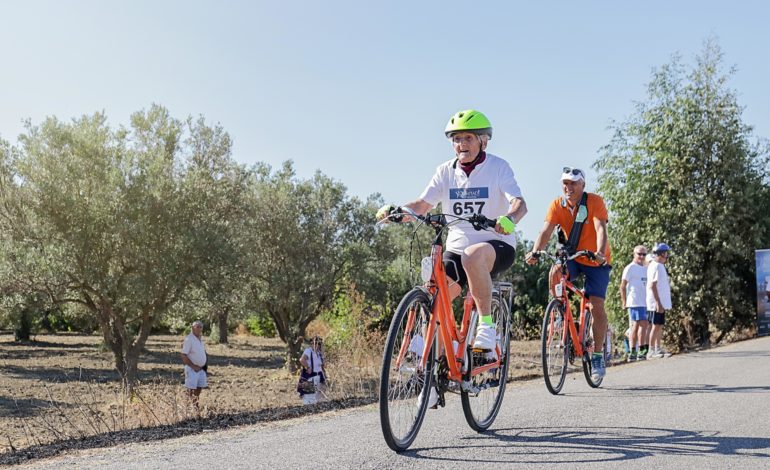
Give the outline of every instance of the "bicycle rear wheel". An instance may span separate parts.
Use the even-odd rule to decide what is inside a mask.
[[[415,288],[403,297],[392,320],[385,346],[381,371],[379,401],[381,428],[386,442],[391,449],[398,452],[406,450],[415,439],[425,416],[432,386],[435,346],[431,346],[424,369],[419,366],[430,317],[430,297],[423,289]]]
[[[500,296],[496,295],[492,297],[492,315],[496,325],[497,335],[497,342],[500,349],[500,366],[471,377],[472,369],[481,364],[496,360],[496,352],[484,353],[473,353],[471,347],[468,348],[469,365],[463,377],[465,384],[461,393],[461,400],[464,414],[467,422],[471,428],[478,432],[482,432],[488,429],[494,421],[501,407],[507,381],[508,368],[510,360],[510,314],[507,303],[502,300]],[[468,384],[473,390],[479,392],[469,392],[466,388]]]
[[[597,388],[601,385],[603,378],[596,380],[592,379],[592,357],[596,344],[593,332],[593,320],[591,312],[587,310],[585,320],[585,325],[583,341],[584,356],[583,359],[583,367],[584,375],[588,384],[593,388]]]
[[[564,333],[567,327],[564,317],[564,307],[560,299],[553,299],[546,308],[541,332],[541,352],[544,380],[548,391],[554,395],[559,394],[565,382],[568,363],[568,358],[571,336]]]

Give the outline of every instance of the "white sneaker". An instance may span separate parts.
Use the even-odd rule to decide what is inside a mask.
[[[430,390],[428,402],[428,408],[433,408],[437,406],[438,400],[438,395],[435,387],[431,387]],[[418,398],[418,410],[422,405],[422,401],[425,395],[424,393],[421,393]]]
[[[672,354],[664,349],[663,350],[662,348],[658,351],[662,358],[667,358],[671,356]]]
[[[474,349],[495,350],[496,342],[496,329],[494,325],[489,325],[481,322],[478,326],[473,346]]]
[[[647,355],[647,359],[654,359],[661,358],[664,356],[663,355],[659,350],[655,349],[656,350],[650,350]]]

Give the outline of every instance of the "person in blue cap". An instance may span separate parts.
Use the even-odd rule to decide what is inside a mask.
[[[662,330],[665,323],[665,312],[672,308],[671,294],[669,277],[665,267],[670,255],[670,247],[665,243],[657,243],[653,250],[653,259],[647,267],[646,304],[648,319],[651,325],[649,347],[647,359],[669,357],[670,353],[666,352],[661,345]]]

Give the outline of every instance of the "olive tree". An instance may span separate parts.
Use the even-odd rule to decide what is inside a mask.
[[[278,335],[287,345],[287,365],[291,368],[297,367],[306,328],[310,322],[331,306],[335,298],[344,286],[342,281],[358,260],[346,251],[354,240],[361,240],[355,215],[359,201],[347,197],[345,187],[320,173],[307,180],[296,178],[291,162],[287,162],[275,172],[267,164],[255,167],[251,188],[251,202],[252,214],[250,218],[248,269],[256,310],[267,312],[274,322]]]
[[[210,263],[208,245],[214,239],[208,231],[210,211],[200,211],[201,201],[207,198],[185,179],[211,160],[226,159],[229,154],[229,140],[219,128],[212,130],[199,121],[185,123],[171,117],[165,108],[154,105],[147,110],[132,114],[130,127],[111,128],[102,112],[65,122],[52,117],[37,125],[27,124],[18,149],[4,152],[2,184],[0,188],[0,220],[4,243],[8,250],[3,256],[13,275],[4,277],[3,283],[17,289],[44,291],[54,303],[76,303],[88,309],[98,320],[105,343],[114,355],[116,368],[130,391],[137,377],[139,355],[154,324],[200,275],[200,271]]]
[[[724,71],[722,51],[713,41],[707,41],[693,68],[688,68],[677,58],[655,71],[648,87],[648,96],[627,120],[614,125],[614,136],[594,166],[599,173],[599,192],[606,198],[611,214],[611,237],[616,260],[624,260],[636,244],[668,243],[674,249],[667,268],[672,279],[673,309],[667,320],[667,333],[679,346],[708,343],[713,333],[717,342],[735,328],[750,326],[753,320],[754,251],[766,235],[768,192],[765,178],[768,159],[767,149],[752,141],[752,128],[743,122],[735,91],[727,86],[733,70]],[[618,265],[609,292],[616,292],[621,269]],[[618,310],[617,296],[610,296],[610,303]]]

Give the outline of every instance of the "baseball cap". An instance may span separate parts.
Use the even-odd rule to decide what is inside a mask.
[[[574,181],[578,181],[582,180],[585,181],[585,176],[583,170],[576,168],[568,167],[564,167],[560,181],[566,181],[564,180]]]

